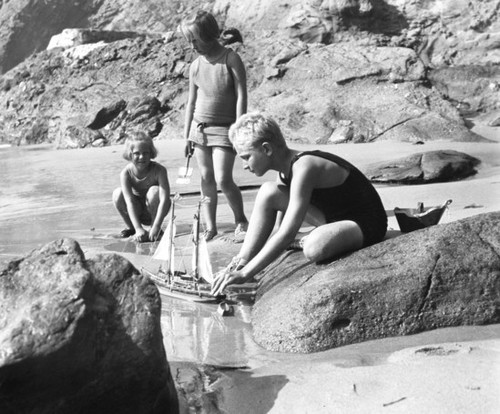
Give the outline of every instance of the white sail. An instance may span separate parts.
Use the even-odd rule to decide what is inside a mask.
[[[167,265],[166,268],[169,269],[174,269],[174,241],[176,233],[176,224],[171,220],[168,224],[164,235],[160,241],[154,254],[153,253],[153,258],[159,260],[165,261]]]
[[[199,241],[198,258],[198,269],[199,277],[203,278],[206,282],[212,284],[214,280],[209,254],[207,243],[205,239],[202,236]]]
[[[165,267],[172,275],[175,269],[174,262],[174,242],[176,234],[175,215],[175,206],[177,201],[181,198],[177,192],[172,199],[171,213],[169,222],[163,236],[158,245],[153,256],[154,259],[161,260],[167,262]]]
[[[206,240],[202,235],[200,238],[200,210],[201,204],[207,202],[208,198],[204,197],[198,204],[198,210],[194,217],[194,221],[192,229],[193,252],[192,259],[192,266],[194,277],[203,279],[208,283],[212,284],[214,279]]]

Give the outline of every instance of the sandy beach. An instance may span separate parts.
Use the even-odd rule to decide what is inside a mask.
[[[497,413],[500,406],[498,391],[500,383],[500,339],[491,339],[430,344],[396,350],[378,364],[370,366],[362,365],[344,368],[333,362],[331,352],[327,352],[316,360],[273,365],[253,370],[251,374],[238,372],[230,375],[231,390],[226,392],[227,412],[236,413],[428,413]],[[498,325],[490,327],[490,333],[498,338],[500,329]]]
[[[351,345],[311,355],[271,355],[251,357],[246,369],[222,370],[218,381],[209,385],[207,391],[220,393],[223,412],[235,414],[284,413],[496,413],[500,411],[500,325],[448,328],[405,337],[391,338]],[[500,134],[491,128],[489,137],[498,143],[457,143],[438,141],[416,146],[408,143],[381,142],[370,144],[345,144],[320,147],[346,158],[361,169],[374,162],[394,159],[417,152],[445,149],[460,151],[479,158],[482,162],[475,177],[450,183],[407,186],[376,186],[389,215],[389,228],[394,231],[400,230],[392,213],[394,207],[415,207],[419,201],[427,205],[438,205],[449,199],[454,200],[440,222],[449,222],[482,213],[500,210]],[[103,247],[111,242],[106,234],[120,229],[121,224],[109,201],[110,188],[100,188],[94,203],[101,213],[89,212],[71,225],[60,225],[61,219],[73,217],[75,213],[83,214],[79,204],[90,195],[76,191],[73,205],[61,206],[55,211],[50,199],[31,199],[25,196],[33,183],[24,182],[22,200],[19,192],[4,190],[5,197],[0,214],[0,226],[3,237],[0,246],[1,260],[5,261],[29,251],[33,246],[62,236],[75,237],[81,244],[87,256],[107,251]],[[58,151],[57,157],[66,160],[54,165],[50,175],[63,176],[71,167],[74,158],[91,156],[92,163],[104,165],[100,171],[92,170],[90,179],[97,183],[101,174],[117,174],[124,163],[120,158],[120,147],[79,151]],[[172,192],[187,190],[175,184],[176,170],[183,164],[182,141],[159,141],[160,160],[168,166],[172,184]],[[239,160],[234,169],[238,185],[255,188],[264,180],[273,179],[272,174],[259,179],[242,169]],[[229,229],[233,223],[228,206],[221,195],[218,217],[220,223]],[[256,191],[244,190],[245,210],[250,214]],[[140,265],[141,255],[123,252],[136,266]],[[198,175],[195,167],[190,190],[197,190]],[[174,370],[182,364],[167,354]],[[65,191],[71,191],[78,183],[65,182]],[[44,222],[40,231],[36,230],[36,220]],[[180,212],[181,218],[189,217],[190,211]],[[35,220],[37,213],[45,218]],[[298,148],[313,147],[291,145]],[[104,237],[95,237],[100,232]]]
[[[81,270],[78,284],[56,265],[51,268],[70,289],[63,299],[82,305],[83,311],[60,312],[27,300],[0,331],[0,357],[12,348],[0,381],[0,414],[4,411],[49,412],[44,398],[59,412],[82,411],[88,401],[99,411],[128,411],[169,403],[151,393],[162,380],[163,358],[143,377],[139,370],[164,350],[184,414],[500,414],[500,269],[492,268],[500,256],[500,242],[486,230],[491,220],[451,230],[402,239],[394,208],[439,207],[450,201],[437,227],[471,217],[500,211],[500,0],[371,0],[353,1],[245,0],[201,1],[128,0],[112,1],[0,0],[0,268],[10,298],[4,304],[30,299],[30,289],[9,276],[19,270],[15,261],[57,239],[74,239],[82,249],[89,269],[101,269],[90,263],[99,255],[119,255],[132,262],[133,285],[117,300],[104,292],[103,270],[90,289]],[[154,272],[165,263],[153,257],[159,241],[141,243],[119,236],[125,225],[112,203],[112,191],[120,185],[125,137],[139,130],[154,136],[159,154],[155,161],[167,167],[171,196],[182,195],[175,206],[176,230],[172,269],[187,273],[195,267],[192,226],[200,201],[200,173],[194,156],[189,180],[177,181],[180,169],[186,165],[183,125],[194,107],[193,120],[209,122],[199,130],[233,119],[231,109],[263,112],[279,122],[291,149],[332,151],[366,173],[372,165],[439,150],[459,151],[480,160],[475,174],[459,181],[413,185],[375,184],[388,217],[387,245],[353,257],[357,266],[288,265],[301,254],[299,250],[268,273],[257,305],[237,299],[226,316],[216,303],[201,303],[161,294],[161,310],[151,282],[138,274],[144,269]],[[224,268],[239,251],[243,240],[234,236],[234,216],[223,194],[219,192],[217,215],[218,235],[207,245],[213,274]],[[256,340],[274,349],[325,349],[281,347],[288,338],[335,344],[451,323],[479,323],[482,319],[496,324],[446,327],[403,336],[378,338],[309,354],[274,352],[263,348]],[[250,219],[261,184],[277,180],[274,171],[260,178],[245,170],[237,157],[232,174],[242,191],[245,215]],[[26,284],[42,285],[45,273],[35,265],[26,269]],[[198,9],[213,14],[199,27],[185,19]],[[128,282],[115,270],[112,292]],[[40,303],[54,305],[51,285]],[[130,313],[146,316],[132,325]],[[107,257],[94,263],[118,263]],[[326,342],[340,332],[341,340]],[[69,382],[56,381],[69,373]],[[117,359],[119,369],[108,370]],[[66,392],[65,384],[79,389]],[[311,227],[305,224],[297,237]]]
[[[267,363],[248,372],[227,373],[227,382],[224,393],[227,413],[416,413],[499,413],[500,407],[500,324],[481,327],[448,328],[405,337],[366,342],[307,356],[293,356],[289,362]],[[498,144],[458,143],[438,141],[419,146],[400,143],[379,142],[373,145],[338,145],[322,148],[345,157],[360,168],[376,161],[395,159],[414,153],[442,149],[453,149],[479,158],[482,162],[475,177],[451,183],[407,186],[383,186],[377,188],[388,212],[390,229],[398,231],[399,227],[395,218],[389,211],[395,207],[415,207],[418,201],[428,205],[440,205],[448,199],[454,200],[440,222],[450,222],[478,214],[500,210],[500,149]],[[496,142],[500,141],[499,130],[482,128],[482,135]],[[373,355],[373,360],[357,360],[353,355]]]

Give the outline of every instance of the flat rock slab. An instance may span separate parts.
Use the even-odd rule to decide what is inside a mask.
[[[477,173],[475,167],[480,164],[480,160],[467,154],[452,150],[440,150],[419,153],[387,162],[374,164],[368,167],[364,172],[367,177],[373,182],[380,183],[409,184],[421,184],[426,183],[455,181],[469,177]]]
[[[263,347],[271,351],[309,353],[358,342],[384,337],[405,335],[447,326],[478,325],[500,322],[500,212],[494,212],[428,228],[403,235],[364,249],[328,264],[308,263],[301,252],[286,253],[265,272],[252,313],[255,340]]]
[[[178,399],[163,345],[160,322],[161,306],[160,296],[153,282],[143,276],[124,258],[116,254],[100,255],[91,260],[86,260],[78,243],[69,239],[62,239],[53,242],[0,269],[0,410],[1,414],[20,413],[154,413],[178,413]]]

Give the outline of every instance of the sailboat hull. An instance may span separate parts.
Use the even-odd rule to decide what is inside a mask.
[[[151,272],[145,268],[141,269],[142,274],[150,278],[156,285],[161,295],[194,302],[213,303],[217,304],[228,297],[235,297],[240,296],[246,299],[254,297],[256,285],[238,288],[230,293],[214,297],[211,293],[211,284],[214,280],[208,249],[205,239],[200,236],[200,212],[201,204],[209,200],[204,198],[198,202],[197,209],[194,219],[192,236],[193,252],[192,272],[188,274],[175,271],[174,260],[174,239],[176,234],[174,208],[175,210],[175,202],[180,198],[177,194],[172,200],[172,212],[167,232],[168,236],[162,239],[153,257],[163,261],[168,265],[155,272]]]
[[[181,275],[175,275],[171,277],[172,281],[168,282],[167,276],[163,277],[142,267],[141,272],[155,283],[161,295],[194,302],[211,303],[217,304],[226,297],[224,296],[219,296],[215,297],[210,294],[211,289],[211,285],[203,282],[195,283],[193,280]]]

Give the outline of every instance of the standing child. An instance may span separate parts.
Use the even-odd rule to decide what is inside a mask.
[[[139,242],[154,241],[159,238],[162,224],[170,208],[170,190],[167,172],[166,168],[156,162],[152,161],[158,154],[151,137],[144,133],[138,132],[127,139],[124,150],[123,157],[130,162],[120,173],[121,186],[113,191],[113,203],[127,226],[121,233],[121,237],[128,237],[134,235],[134,239]],[[143,225],[151,225],[148,232]]]
[[[204,11],[198,11],[193,17],[184,21],[180,28],[184,36],[200,56],[191,63],[189,75],[189,93],[185,117],[184,135],[186,140],[185,156],[191,156],[194,150],[201,176],[201,188],[203,196],[208,197],[210,201],[204,205],[204,213],[207,226],[204,236],[207,242],[217,235],[216,215],[217,205],[217,186],[219,185],[226,197],[233,212],[236,224],[235,236],[245,233],[248,223],[244,210],[241,192],[233,180],[232,172],[236,153],[228,137],[228,131],[231,124],[247,111],[246,71],[239,55],[231,49],[224,46],[219,42],[220,29],[213,15]]]
[[[260,177],[270,170],[278,171],[277,181],[264,183],[260,188],[256,199],[247,234],[239,254],[228,267],[226,271],[218,273],[215,278],[212,291],[214,295],[220,294],[227,285],[251,281],[255,275],[267,266],[292,244],[303,222],[306,221],[316,226],[300,243],[306,258],[312,261],[323,261],[380,242],[386,234],[387,218],[383,204],[376,190],[368,179],[354,166],[339,156],[323,151],[298,151],[288,147],[279,127],[271,118],[257,113],[244,115],[231,127],[230,137],[246,169]],[[273,233],[276,223],[279,228]]]

